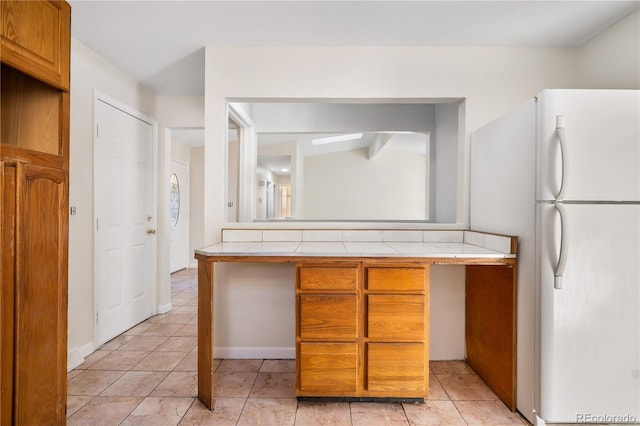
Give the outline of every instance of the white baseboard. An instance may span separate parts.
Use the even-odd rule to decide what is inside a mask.
[[[197,268],[198,266],[198,262],[196,261],[190,261],[188,268],[192,269],[193,268]]]
[[[172,309],[172,304],[171,302],[166,304],[157,306],[157,314],[164,314],[171,311]]]
[[[83,363],[86,357],[95,351],[93,343],[88,343],[80,347],[70,348],[67,355],[67,372],[72,370]]]
[[[295,359],[295,347],[214,347],[214,358],[223,359]]]

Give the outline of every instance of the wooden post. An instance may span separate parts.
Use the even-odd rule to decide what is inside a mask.
[[[213,378],[214,365],[213,360],[214,336],[214,319],[213,315],[214,289],[214,262],[207,258],[196,255],[198,259],[198,344],[198,397],[208,409],[213,410],[213,387],[214,383]]]

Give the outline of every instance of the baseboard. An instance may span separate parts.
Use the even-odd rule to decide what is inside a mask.
[[[87,356],[94,352],[95,350],[93,343],[88,343],[82,346],[69,349],[67,356],[67,371],[70,371],[82,364]]]
[[[214,358],[223,359],[295,359],[295,347],[220,347],[216,346],[214,349]]]
[[[157,306],[157,314],[164,314],[170,312],[172,309],[172,304],[171,302],[166,304]]]
[[[188,268],[190,269],[194,269],[198,267],[198,262],[196,261],[190,261]]]

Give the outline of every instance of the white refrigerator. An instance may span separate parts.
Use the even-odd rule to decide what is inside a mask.
[[[475,230],[515,235],[519,237],[517,328],[517,408],[531,423],[640,423],[640,90],[545,90],[518,108],[471,134],[470,225]]]

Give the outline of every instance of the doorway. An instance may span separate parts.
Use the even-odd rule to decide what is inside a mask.
[[[170,229],[170,272],[172,273],[188,267],[189,263],[189,180],[188,165],[183,162],[175,160],[171,160],[170,195],[170,212],[169,217]]]
[[[137,112],[98,94],[94,104],[95,132],[94,149],[94,251],[95,344],[100,345],[153,315],[156,284],[156,253],[157,247],[156,224],[156,180],[154,136],[156,123]]]

